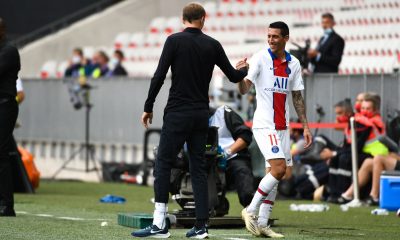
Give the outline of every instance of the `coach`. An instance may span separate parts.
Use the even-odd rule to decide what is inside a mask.
[[[18,114],[18,104],[16,100],[16,81],[18,77],[17,75],[20,69],[20,57],[17,49],[9,44],[6,40],[5,33],[5,22],[0,18],[0,216],[15,216],[13,193],[11,161],[11,152],[13,151],[12,140],[13,139],[12,135]]]
[[[153,226],[131,233],[136,237],[169,237],[169,232],[165,225],[165,217],[169,195],[169,186],[172,163],[186,141],[190,159],[190,171],[194,191],[196,220],[195,225],[185,236],[189,237],[204,238],[208,236],[206,225],[209,216],[206,168],[206,161],[204,157],[208,127],[208,115],[209,109],[208,90],[215,64],[221,69],[231,82],[240,82],[247,74],[247,62],[241,61],[239,70],[234,69],[230,63],[220,43],[216,40],[202,33],[201,29],[204,25],[206,13],[203,7],[195,2],[184,7],[182,17],[185,28],[183,32],[173,34],[167,38],[156,70],[151,82],[147,100],[146,100],[142,117],[142,124],[147,128],[153,117],[153,106],[170,66],[172,73],[172,83],[167,104],[164,113],[162,131],[155,166],[155,179],[154,183],[155,197],[155,208]]]

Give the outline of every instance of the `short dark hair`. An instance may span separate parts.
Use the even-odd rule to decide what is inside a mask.
[[[195,20],[199,20],[206,15],[205,9],[199,4],[197,3],[190,3],[184,7],[182,12],[182,16],[184,21],[188,21],[190,23]]]
[[[76,48],[72,51],[78,53],[82,58],[83,54],[83,50],[80,48],[78,47]]]
[[[114,51],[114,55],[115,53],[119,58],[123,59],[124,57],[124,55],[122,51],[118,49]]]
[[[98,54],[102,57],[108,62],[109,61],[109,57],[108,56],[105,52],[101,50],[101,51],[98,52]]]
[[[320,17],[324,18],[328,18],[332,20],[332,21],[336,21],[334,20],[334,16],[330,13],[329,12],[322,14],[322,16]]]
[[[364,97],[364,101],[367,101],[372,102],[374,110],[380,110],[381,98],[379,95],[379,94],[372,92],[369,92],[365,93]]]
[[[278,22],[274,22],[269,25],[269,29],[270,28],[280,29],[281,31],[281,35],[284,36],[282,37],[289,36],[289,28],[287,24],[281,21],[276,21]]]
[[[353,111],[351,100],[348,98],[345,99],[335,104],[335,107],[338,107],[343,108],[346,113],[351,113],[351,114],[355,113]]]

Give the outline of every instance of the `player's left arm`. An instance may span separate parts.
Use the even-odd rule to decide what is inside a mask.
[[[294,107],[297,113],[299,119],[303,126],[304,130],[304,134],[303,134],[305,142],[304,147],[304,148],[308,148],[311,144],[312,142],[312,135],[309,128],[307,119],[305,109],[304,99],[303,98],[300,90],[296,91],[292,91],[292,98]]]

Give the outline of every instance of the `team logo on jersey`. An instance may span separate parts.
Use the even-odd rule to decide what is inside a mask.
[[[285,89],[287,90],[288,88],[288,78],[282,77],[276,77],[274,84],[274,88]]]
[[[271,150],[272,150],[273,153],[278,153],[279,151],[279,147],[277,146],[273,146]]]

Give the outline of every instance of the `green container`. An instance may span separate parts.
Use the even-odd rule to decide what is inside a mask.
[[[119,225],[133,228],[137,228],[141,229],[146,227],[152,224],[153,220],[153,216],[147,213],[118,213],[118,223]]]

